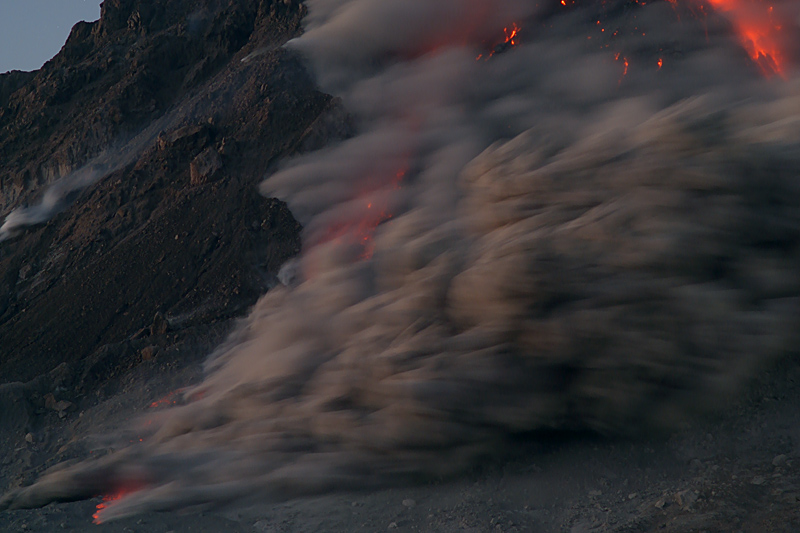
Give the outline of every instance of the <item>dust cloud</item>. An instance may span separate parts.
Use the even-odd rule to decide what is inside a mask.
[[[283,498],[455,473],[499,449],[509,436],[546,429],[585,429],[627,434],[672,426],[730,400],[760,368],[791,350],[800,329],[800,82],[788,68],[783,77],[765,79],[749,59],[725,18],[712,13],[700,19],[667,2],[654,2],[631,13],[594,3],[584,10],[531,9],[532,2],[457,1],[309,0],[306,33],[287,45],[307,57],[323,89],[339,94],[358,120],[357,136],[289,163],[262,183],[262,192],[285,199],[305,227],[305,250],[294,267],[293,282],[266,293],[230,338],[209,357],[206,380],[190,391],[188,405],[165,411],[149,439],[100,460],[66,468],[6,497],[5,506],[26,506],[102,493],[126,493],[100,513],[104,521],[148,510]],[[598,35],[595,21],[623,30],[615,40]],[[515,46],[503,40],[514,23],[522,30]]]

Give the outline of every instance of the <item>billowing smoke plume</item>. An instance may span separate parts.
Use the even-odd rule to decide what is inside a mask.
[[[189,394],[196,399],[165,414],[158,430],[146,442],[100,460],[58,472],[6,498],[6,505],[24,506],[103,492],[130,491],[102,512],[105,520],[142,511],[266,497],[279,498],[457,471],[516,434],[548,428],[589,428],[626,433],[673,424],[734,394],[758,368],[788,350],[800,325],[800,183],[800,87],[787,68],[781,79],[763,80],[724,18],[677,16],[674,3],[656,2],[636,10],[636,21],[609,7],[558,13],[533,10],[529,1],[310,0],[307,32],[289,45],[307,57],[324,88],[340,94],[359,122],[359,136],[293,162],[263,182],[263,193],[284,198],[305,226],[305,247],[294,283],[266,294],[230,339],[209,358],[207,379]],[[614,40],[599,36],[594,20],[629,29]],[[518,43],[505,42],[514,23],[521,29]]]

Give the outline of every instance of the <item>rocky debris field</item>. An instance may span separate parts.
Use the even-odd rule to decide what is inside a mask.
[[[736,408],[723,416],[685,427],[675,433],[642,440],[614,439],[588,434],[539,435],[519,441],[514,453],[501,456],[453,480],[430,480],[415,486],[403,486],[372,492],[349,492],[240,509],[208,509],[182,513],[152,513],[92,526],[91,516],[103,499],[49,505],[41,509],[0,512],[0,531],[89,531],[122,533],[141,532],[254,532],[358,531],[525,532],[686,532],[690,531],[793,532],[800,526],[800,477],[797,472],[800,415],[795,407],[800,399],[800,371],[795,364],[775,368],[758,383]],[[67,408],[63,418],[53,407],[32,408],[30,441],[21,442],[3,466],[36,471],[74,456],[107,452],[107,444],[85,436],[101,427],[122,428],[130,417],[158,411],[164,405],[148,406],[160,400],[173,401],[167,392],[198,376],[186,370],[194,361],[178,349],[158,363],[143,363],[121,380],[113,394],[83,412]]]

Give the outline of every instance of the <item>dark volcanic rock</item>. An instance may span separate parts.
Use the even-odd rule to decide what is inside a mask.
[[[219,154],[215,148],[209,146],[194,159],[190,165],[190,173],[192,185],[200,185],[206,183],[214,177],[222,167],[222,160]]]
[[[111,153],[139,133],[137,144],[128,146],[127,159],[111,165],[98,183],[70,195],[71,206],[49,221],[0,244],[0,382],[28,381],[66,362],[74,365],[107,346],[147,337],[141,347],[179,342],[183,332],[240,315],[273,284],[280,264],[299,251],[299,226],[282,202],[261,197],[255,188],[267,169],[277,161],[348,131],[348,120],[339,103],[318,91],[298,59],[279,46],[299,32],[304,8],[298,1],[146,2],[139,0],[106,0],[99,22],[77,24],[61,52],[36,73],[9,73],[0,78],[0,216],[25,203],[34,203],[49,183],[88,163],[99,152]],[[152,319],[158,313],[163,319],[157,326]]]
[[[0,216],[21,201],[31,201],[39,187],[71,172],[108,146],[136,132],[196,91],[244,48],[256,46],[277,46],[297,32],[303,9],[299,2],[232,0],[200,3],[177,0],[156,3],[137,0],[110,0],[103,3],[101,19],[97,22],[76,24],[61,52],[36,73],[11,73],[3,75],[0,85],[0,158],[4,163],[0,171]]]
[[[31,80],[35,76],[35,72],[11,71],[6,73],[0,74],[0,106],[4,107],[10,96]]]

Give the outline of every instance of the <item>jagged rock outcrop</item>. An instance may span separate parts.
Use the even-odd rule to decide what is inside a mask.
[[[36,73],[9,73],[2,76],[0,86],[0,158],[4,163],[0,173],[0,216],[22,201],[30,202],[41,187],[71,172],[114,143],[123,141],[179,103],[221,69],[238,52],[247,46],[278,46],[298,31],[303,9],[299,2],[268,1],[250,2],[239,0],[198,3],[177,0],[155,3],[138,0],[112,0],[103,3],[101,19],[95,22],[76,24],[61,52]]]
[[[305,8],[299,1],[180,1],[106,0],[99,21],[76,24],[61,52],[37,72],[0,75],[0,215],[24,204],[35,204],[47,186],[104,154],[99,183],[69,193],[67,209],[44,224],[33,227],[0,244],[0,382],[28,381],[64,362],[78,363],[104,346],[147,334],[157,312],[171,324],[170,336],[160,338],[161,345],[178,342],[185,328],[232,318],[244,312],[273,282],[279,265],[299,250],[299,226],[283,203],[261,197],[255,188],[269,166],[297,151],[347,130],[347,116],[336,101],[318,91],[298,58],[280,46],[298,33]]]

